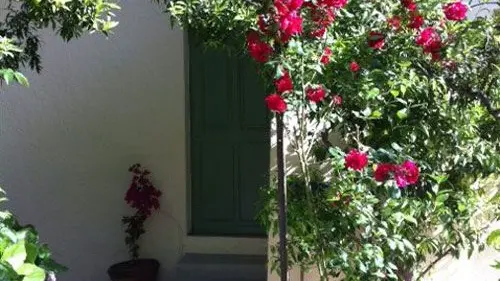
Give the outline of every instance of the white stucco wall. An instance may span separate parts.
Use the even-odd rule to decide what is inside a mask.
[[[2,87],[0,94],[0,185],[7,190],[12,209],[24,223],[36,224],[43,241],[49,243],[58,261],[68,266],[71,270],[60,277],[61,281],[94,281],[107,280],[106,269],[110,264],[127,258],[120,218],[129,211],[122,198],[129,182],[128,165],[139,161],[152,170],[154,181],[163,192],[161,213],[154,216],[144,239],[143,257],[157,257],[165,269],[175,264],[181,248],[186,220],[186,175],[184,62],[183,33],[178,30],[171,30],[166,16],[149,0],[121,0],[120,24],[109,39],[96,34],[84,37],[67,44],[55,36],[44,36],[42,56],[45,67],[41,75],[29,74],[31,85],[29,89],[18,87]]]

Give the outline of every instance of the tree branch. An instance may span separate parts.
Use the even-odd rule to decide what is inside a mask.
[[[440,255],[432,262],[427,266],[423,272],[419,274],[419,276],[414,280],[420,280],[426,274],[440,261],[449,254],[450,254],[451,250],[452,249],[448,249],[448,250]]]

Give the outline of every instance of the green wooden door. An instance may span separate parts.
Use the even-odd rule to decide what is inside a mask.
[[[191,209],[193,234],[205,235],[264,236],[264,231],[255,220],[259,188],[268,184],[269,179],[270,141],[269,116],[264,105],[265,90],[252,62],[238,57],[230,57],[223,52],[205,51],[199,46],[190,46],[189,59],[189,76],[191,135],[191,160],[192,194]]]

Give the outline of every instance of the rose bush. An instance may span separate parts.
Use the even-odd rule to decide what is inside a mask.
[[[264,102],[270,110],[284,117],[287,136],[292,150],[299,160],[299,171],[289,178],[289,250],[292,263],[306,269],[317,267],[323,280],[330,276],[344,276],[345,280],[417,280],[430,269],[427,262],[431,257],[440,258],[448,254],[458,255],[463,250],[471,252],[483,246],[480,238],[484,224],[498,213],[498,207],[490,209],[487,194],[488,186],[482,185],[482,179],[500,173],[500,89],[500,39],[498,16],[465,20],[470,9],[465,2],[436,0],[426,1],[385,1],[339,0],[297,1],[280,0],[257,2],[214,0],[200,2],[177,0],[170,4],[169,12],[177,23],[192,30],[211,46],[221,46],[246,51],[261,67],[259,71],[269,86],[269,93]],[[264,190],[261,219],[271,232],[277,230],[275,186]],[[231,42],[206,34],[209,30],[217,35],[227,31],[240,42]],[[329,137],[333,132],[343,137],[342,145],[331,143]],[[495,211],[478,225],[476,218],[487,209]]]

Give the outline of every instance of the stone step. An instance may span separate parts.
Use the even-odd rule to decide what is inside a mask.
[[[176,267],[175,274],[175,281],[266,281],[267,277],[267,272],[266,268],[267,258],[263,255],[237,255],[215,254],[196,254],[188,253],[180,260]]]

